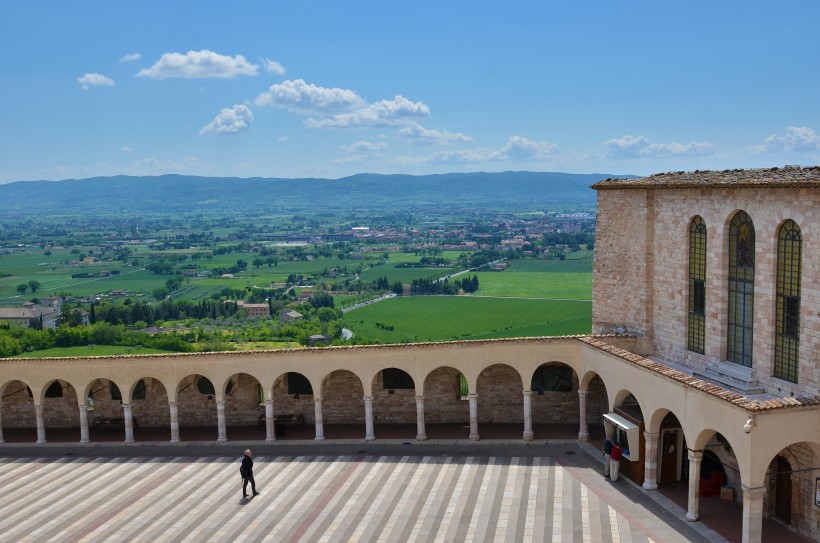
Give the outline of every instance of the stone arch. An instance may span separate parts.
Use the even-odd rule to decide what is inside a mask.
[[[307,376],[299,372],[285,372],[276,377],[272,386],[272,396],[274,415],[281,417],[288,415],[300,416],[307,423],[315,423],[315,405],[314,401],[315,391],[313,384]],[[276,428],[277,439],[284,436],[291,436],[293,433],[291,428],[284,429]]]
[[[580,380],[573,367],[563,362],[557,361],[542,363],[533,372],[527,387],[531,391],[532,419],[534,424],[567,423],[579,424],[580,420],[580,406],[578,393]]]
[[[261,382],[253,375],[241,372],[232,375],[223,381],[221,385],[224,396],[226,426],[233,427],[230,435],[235,436],[238,430],[241,437],[252,439],[264,439],[264,392]]]
[[[460,370],[451,366],[441,366],[432,370],[426,375],[423,385],[426,423],[428,424],[427,435],[431,438],[431,431],[429,425],[442,424],[469,424],[469,404],[466,395],[461,394],[470,390],[462,391],[459,387],[459,379],[462,374]]]
[[[218,436],[218,419],[216,403],[216,391],[213,385],[214,381],[206,375],[200,374],[189,374],[180,380],[176,387],[175,394],[178,412],[178,421],[180,429],[180,437],[181,441],[206,440],[216,440]]]
[[[152,429],[152,436],[158,429],[167,430],[167,437],[164,431],[158,439],[165,440],[170,438],[170,423],[169,396],[166,386],[159,378],[145,376],[134,381],[129,390],[129,396],[131,397],[132,413],[134,420],[135,439],[139,440],[140,435],[144,429]],[[144,399],[139,399],[135,392],[139,393],[140,383],[144,385]]]
[[[36,442],[36,417],[34,403],[34,399],[31,388],[24,381],[12,379],[0,386],[0,413],[2,425],[3,439],[8,442]]]
[[[357,373],[344,369],[338,369],[327,375],[322,381],[322,411],[324,424],[364,424],[365,420],[364,395],[364,386]]]
[[[778,451],[767,463],[764,484],[766,490],[763,507],[770,517],[774,517],[790,526],[794,530],[805,535],[811,535],[820,520],[820,513],[814,505],[816,489],[816,466],[820,465],[820,444],[808,442],[795,442]]]
[[[403,369],[391,367],[382,369],[375,374],[371,385],[373,404],[374,424],[412,424],[416,422],[416,415],[415,398],[417,394],[417,387],[412,375]],[[414,436],[415,432],[411,431],[409,435]],[[378,435],[383,435],[380,431]]]
[[[79,395],[74,385],[67,380],[59,379],[50,379],[40,390],[40,401],[43,408],[43,419],[48,441],[67,442],[80,441]],[[58,383],[61,390],[61,396],[50,397],[49,388]]]
[[[523,423],[523,393],[524,387],[522,378],[518,370],[508,364],[498,363],[485,367],[478,375],[476,381],[476,393],[478,397],[478,424],[495,423]]]

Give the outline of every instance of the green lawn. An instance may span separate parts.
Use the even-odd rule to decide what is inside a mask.
[[[389,343],[440,341],[444,340],[585,334],[591,332],[591,301],[517,299],[513,298],[487,298],[460,296],[415,296],[393,298],[354,310],[346,314],[347,323],[357,337]],[[380,328],[376,323],[394,327],[393,331]]]
[[[508,261],[508,270],[493,272],[476,272],[479,279],[479,289],[475,296],[506,296],[526,298],[564,299],[591,300],[591,271],[592,259],[577,260],[518,260]]]
[[[18,355],[13,358],[33,358],[56,357],[108,356],[119,355],[156,354],[167,353],[172,351],[168,351],[143,347],[134,347],[103,345],[95,345],[93,346],[84,346],[57,348],[29,352]]]

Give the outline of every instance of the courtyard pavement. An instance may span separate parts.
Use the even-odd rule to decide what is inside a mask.
[[[183,541],[309,541],[346,542],[463,541],[634,542],[713,542],[725,540],[699,523],[687,523],[626,480],[612,483],[601,476],[600,462],[575,442],[528,446],[498,443],[406,445],[332,444],[255,445],[255,475],[260,496],[243,500],[238,469],[244,445],[140,446],[138,450],[108,444],[73,452],[64,446],[29,448],[2,449],[13,454],[0,458],[0,542]]]

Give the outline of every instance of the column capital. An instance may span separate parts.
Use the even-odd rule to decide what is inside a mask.
[[[424,401],[424,395],[416,395],[415,398],[416,401]]]
[[[688,449],[688,459],[691,461],[698,461],[702,460],[704,452],[701,450],[697,450]]]
[[[650,439],[658,439],[660,434],[660,432],[651,432],[647,430],[648,431],[644,431],[644,435],[645,439],[649,440]]]
[[[762,500],[766,492],[766,487],[749,487],[745,485],[741,485],[741,489],[744,495],[744,499],[757,500]]]
[[[587,389],[583,389],[579,388],[578,391],[579,396],[583,398],[584,397],[587,395]]]
[[[531,397],[532,393],[532,391],[530,390],[524,390],[523,393],[524,396],[527,397]]]

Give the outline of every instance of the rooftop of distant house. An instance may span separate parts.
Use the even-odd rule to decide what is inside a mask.
[[[660,173],[640,178],[609,178],[593,184],[592,188],[598,190],[623,189],[659,189],[726,188],[820,188],[820,166],[803,167],[799,166],[786,166],[781,168],[719,170],[717,171],[703,170]]]

